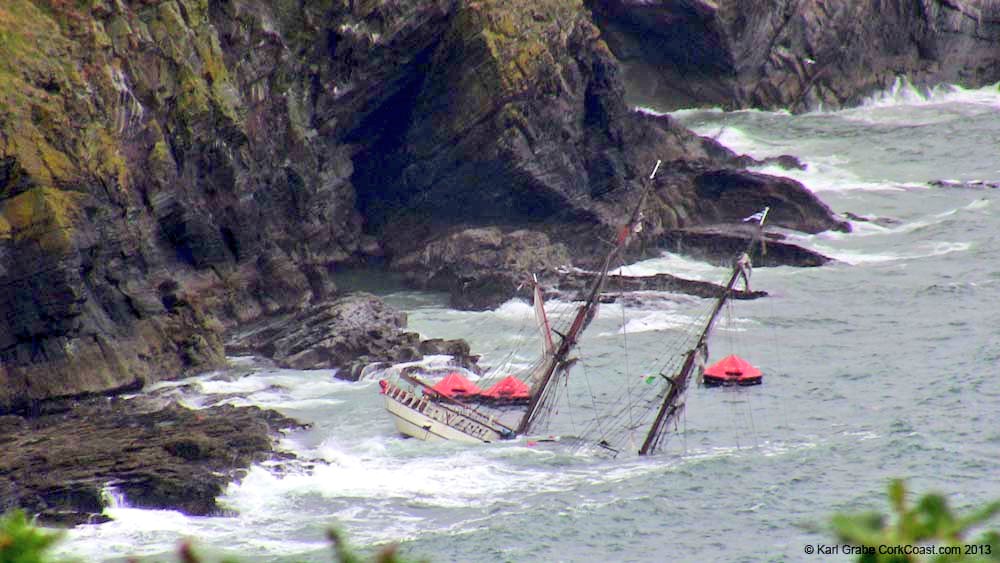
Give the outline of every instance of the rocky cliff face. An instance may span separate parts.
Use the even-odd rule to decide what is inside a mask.
[[[413,283],[469,287],[469,269],[456,268],[449,282],[440,261],[457,246],[444,242],[470,228],[488,229],[501,249],[519,249],[524,241],[537,241],[533,255],[549,262],[570,255],[582,265],[602,250],[656,159],[666,161],[649,202],[646,241],[652,244],[671,229],[748,214],[759,203],[774,205],[779,224],[811,231],[843,225],[801,186],[759,178],[741,183],[719,172],[745,164],[713,141],[698,138],[669,120],[628,111],[618,63],[581,2],[560,0],[459,2],[446,0],[89,0],[11,0],[0,5],[0,315],[0,412],[29,407],[33,401],[127,387],[220,364],[225,329],[271,314],[299,311],[336,293],[334,267],[371,256],[384,257],[392,267],[427,273]],[[532,261],[502,259],[499,268],[508,286]]]
[[[197,0],[64,2],[57,0],[15,0],[0,7],[0,286],[0,308],[7,322],[0,331],[0,410],[23,407],[33,400],[129,386],[222,362],[222,326],[281,310],[299,308],[333,290],[329,265],[352,259],[362,240],[352,178],[355,154],[365,150],[367,117],[420,76],[410,68],[427,42],[441,34],[450,6],[444,3],[232,2]]]
[[[632,103],[650,105],[662,110],[703,105],[806,109],[822,104],[828,108],[856,104],[873,91],[890,88],[898,77],[905,77],[918,86],[945,82],[977,87],[1000,81],[1000,3],[996,0],[871,0],[840,2],[817,0],[662,0],[653,2],[634,0],[589,1],[613,51],[624,63]]]
[[[391,265],[417,284],[451,291],[453,306],[487,308],[509,298],[529,273],[571,264],[588,267],[607,250],[607,243],[639,197],[655,161],[665,161],[645,211],[643,239],[650,248],[670,230],[703,222],[743,217],[769,204],[782,211],[774,217],[785,227],[813,231],[845,227],[801,185],[768,186],[762,174],[760,182],[717,181],[719,169],[742,166],[745,162],[713,141],[699,138],[668,118],[634,112],[627,106],[618,64],[582,3],[555,0],[530,2],[483,2],[460,5],[427,68],[425,84],[414,98],[408,128],[398,132],[375,163],[377,186],[357,185],[362,192],[377,193],[383,205],[389,197],[393,205],[369,209],[370,228],[385,242]],[[719,205],[723,191],[732,201]]]

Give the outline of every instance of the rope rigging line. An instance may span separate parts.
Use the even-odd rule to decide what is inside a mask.
[[[590,427],[589,431],[585,433],[585,437],[592,438],[595,442],[620,443],[627,439],[630,431],[648,425],[649,420],[657,409],[660,396],[667,390],[650,384],[643,392],[638,400],[623,404],[625,397],[620,397],[611,409],[606,409],[604,413],[609,413],[602,417],[596,417]],[[637,418],[635,413],[637,406],[642,406],[641,413]]]
[[[498,364],[488,370],[483,376],[484,379],[491,379],[490,374],[497,373],[511,372],[515,357],[517,357],[523,345],[529,339],[525,336],[526,328],[529,324],[533,324],[533,320],[529,320],[522,319],[519,329],[514,338],[515,345],[511,349]],[[493,347],[493,352],[500,349],[500,341]],[[502,378],[502,375],[495,375],[496,380]],[[532,365],[537,364],[537,359]]]
[[[670,388],[666,385],[647,385],[637,396],[632,392],[618,398],[603,410],[603,415],[596,416],[581,435],[582,438],[608,444],[618,444],[626,441],[632,431],[647,424],[659,406],[659,399]],[[662,364],[662,356],[658,357],[652,365],[661,365],[658,373],[665,374],[675,373],[683,362],[683,354],[677,355],[679,349],[690,349],[698,338],[692,335],[694,327],[704,325],[713,305],[709,304],[695,319],[688,323],[689,330],[684,331],[674,339],[675,346],[673,352],[666,352],[669,357]],[[626,384],[631,388],[631,377]]]
[[[684,447],[687,451],[687,414],[684,394],[692,383],[685,378],[682,389],[671,389],[675,384],[670,377],[679,374],[689,377],[699,378],[703,367],[700,347],[708,345],[714,323],[718,322],[717,314],[722,313],[723,327],[717,327],[725,332],[730,348],[735,349],[740,346],[734,302],[723,294],[714,300],[707,300],[698,315],[689,318],[682,331],[669,340],[673,346],[657,347],[658,353],[648,366],[660,366],[653,372],[667,380],[661,383],[655,375],[650,381],[659,384],[635,387],[630,355],[630,339],[624,292],[618,292],[621,306],[621,340],[625,364],[614,371],[624,375],[624,392],[611,401],[598,400],[591,383],[589,372],[590,364],[582,362],[586,386],[595,414],[578,435],[585,440],[578,446],[577,450],[596,445],[617,453],[623,450],[625,445],[634,446],[634,432],[647,425],[656,412],[656,435],[648,435],[640,453],[653,452],[665,434],[677,431],[679,424],[683,423]],[[729,401],[733,419],[742,418],[736,428],[749,428],[755,445],[759,440],[750,402],[747,397],[744,401]],[[570,402],[568,369],[558,375],[565,378],[565,401]],[[724,283],[727,290],[735,282],[737,273],[735,269]],[[577,429],[577,420],[571,415],[572,428]],[[737,449],[741,446],[739,434],[737,436]],[[743,408],[751,410],[738,413]]]
[[[581,361],[580,364],[584,374],[584,380],[586,384],[587,390],[591,398],[591,402],[595,415],[600,412],[597,404],[597,400],[592,387],[589,375],[589,371],[587,369],[587,364]],[[578,346],[581,351],[581,357],[587,357],[583,352],[582,343]]]
[[[632,410],[632,379],[630,369],[630,363],[628,341],[628,334],[627,319],[625,310],[624,291],[619,293],[619,300],[621,312],[622,326],[621,330],[624,353],[624,364],[626,383],[626,394],[628,401],[629,421],[630,427],[634,425],[634,420]],[[619,264],[619,270],[625,264]],[[618,261],[623,263],[623,260]]]
[[[678,401],[677,405],[669,412],[668,417],[673,418],[674,426],[676,429],[676,418],[677,414],[683,414],[686,412],[684,408],[684,402]],[[710,319],[711,312],[714,308],[716,304],[712,303],[699,317],[699,321],[700,326],[704,326]],[[666,433],[671,425],[665,423],[660,430],[660,434],[654,436],[652,442],[655,448],[662,438],[662,435]],[[693,331],[688,339],[691,344],[689,349],[696,345],[700,339],[701,332],[700,329],[695,337]],[[661,370],[661,374],[666,370],[667,366],[664,366]]]

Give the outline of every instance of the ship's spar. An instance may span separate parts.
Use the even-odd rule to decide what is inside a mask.
[[[546,352],[546,357],[533,379],[537,381],[533,386],[531,398],[526,411],[517,427],[517,434],[525,434],[529,431],[550,398],[549,390],[557,375],[567,370],[572,361],[568,356],[578,342],[580,335],[596,314],[599,301],[610,267],[619,257],[623,249],[629,244],[633,235],[641,230],[642,209],[662,161],[658,160],[649,178],[650,184],[643,192],[629,217],[628,223],[621,228],[613,247],[606,256],[599,272],[588,294],[587,300],[579,307],[570,327],[565,334],[560,334],[562,340],[553,353]]]
[[[665,395],[655,418],[639,450],[639,455],[648,455],[655,451],[670,421],[674,419],[683,407],[680,401],[689,383],[696,366],[702,366],[707,358],[707,344],[709,336],[722,309],[741,277],[747,280],[750,266],[750,255],[757,238],[752,236],[747,250],[735,260],[731,274],[694,346],[687,352],[681,368],[675,376],[671,377],[661,374],[670,386]],[[766,208],[759,214],[758,232],[762,228],[770,208]]]

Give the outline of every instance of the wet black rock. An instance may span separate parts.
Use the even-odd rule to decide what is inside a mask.
[[[664,110],[700,106],[786,108],[797,111],[823,106],[828,108],[855,104],[874,91],[888,89],[902,76],[921,87],[953,82],[968,87],[979,87],[1000,81],[1000,3],[996,0],[931,0],[879,2],[849,2],[754,0],[694,0],[678,2],[652,2],[641,0],[588,1],[611,49],[622,60],[631,102]]]
[[[649,276],[628,276],[612,275],[607,278],[601,302],[614,302],[624,293],[647,292],[670,292],[706,298],[718,298],[725,288],[720,284],[697,280],[691,280],[663,273]],[[554,288],[554,292],[561,294],[569,291],[573,299],[582,300],[586,298],[585,292],[597,275],[591,272],[563,272]],[[766,291],[754,291],[736,288],[731,295],[733,299],[757,299],[768,295]]]
[[[300,423],[276,413],[253,407],[218,406],[194,411],[174,403],[138,398],[128,400],[97,398],[79,402],[64,412],[25,419],[6,416],[0,425],[0,445],[5,453],[0,458],[0,508],[21,507],[51,525],[69,525],[105,519],[100,513],[107,504],[105,492],[109,487],[124,495],[129,505],[146,508],[173,509],[194,515],[218,514],[222,510],[215,499],[253,463],[290,455],[274,451],[275,438],[281,430],[301,427]]]
[[[746,250],[755,236],[756,227],[742,225],[720,225],[676,230],[667,233],[663,240],[663,248],[675,253],[693,257],[724,266],[730,265],[733,257]],[[754,266],[783,266],[814,267],[829,263],[834,260],[819,253],[797,245],[786,243],[780,234],[767,233],[763,240],[764,252],[755,254]]]
[[[452,306],[461,309],[481,310],[492,309],[511,298],[532,274],[544,274],[572,264],[565,244],[553,243],[545,233],[525,229],[511,230],[490,227],[458,230],[431,241],[419,249],[394,259],[393,267],[404,276],[404,280],[415,287],[444,291],[450,293]]]
[[[1000,188],[1000,181],[971,180],[969,181],[945,180],[935,180],[928,183],[931,186],[945,188],[972,189],[993,189]]]
[[[227,353],[242,355],[259,355],[274,361],[278,366],[296,369],[336,369],[339,379],[357,380],[366,365],[378,362],[398,363],[419,360],[426,354],[452,354],[458,364],[475,364],[475,358],[470,355],[468,344],[461,340],[434,340],[422,341],[417,333],[406,331],[407,316],[385,304],[382,300],[371,294],[359,292],[315,305],[304,311],[275,315],[232,333],[227,346]]]
[[[850,212],[847,212],[843,215],[848,219],[857,222],[865,222],[870,223],[884,227],[889,227],[899,225],[901,221],[894,218],[869,215],[861,215]]]

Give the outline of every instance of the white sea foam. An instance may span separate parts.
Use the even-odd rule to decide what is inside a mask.
[[[970,210],[980,210],[989,208],[992,204],[991,200],[985,198],[981,198],[972,202],[963,209]]]
[[[509,300],[502,304],[492,312],[496,317],[505,319],[518,321],[527,318],[532,318],[534,314],[532,305],[521,299],[514,298]]]
[[[316,465],[311,472],[278,476],[260,468],[253,469],[241,483],[231,486],[223,501],[242,512],[278,508],[286,504],[288,498],[304,494],[316,494],[326,498],[392,499],[429,506],[458,508],[495,496],[501,499],[505,493],[552,486],[551,481],[542,486],[542,473],[536,470],[514,471],[490,462],[473,452],[460,452],[440,457],[397,459],[362,454],[342,449],[336,444],[326,443],[319,450],[326,463]],[[461,486],[456,486],[455,475],[461,475]]]
[[[413,534],[452,533],[478,526],[486,507],[516,504],[531,495],[570,490],[582,481],[622,479],[618,473],[607,473],[586,466],[553,474],[544,463],[523,464],[525,456],[541,461],[553,454],[544,450],[515,446],[491,449],[420,443],[423,455],[415,458],[410,444],[392,440],[375,448],[363,445],[350,446],[329,439],[312,452],[320,461],[307,471],[277,475],[258,466],[253,468],[240,483],[231,485],[220,500],[226,506],[243,514],[286,514],[301,502],[317,502],[319,498],[340,521],[352,524],[352,536],[360,541],[375,542],[406,538]],[[452,519],[434,521],[415,515],[428,509],[442,509],[457,511]],[[464,514],[471,506],[477,509]]]
[[[379,365],[370,365],[363,370],[360,380],[365,381],[373,381],[386,378],[396,377],[405,369],[411,367],[419,367],[422,373],[421,379],[430,383],[435,382],[452,372],[457,371],[471,381],[479,380],[480,376],[474,372],[453,364],[454,360],[450,355],[426,355],[420,360],[399,363],[386,367]]]
[[[129,505],[125,497],[124,493],[115,487],[110,485],[107,485],[101,489],[101,498],[105,506],[111,509],[116,509],[129,508]]]
[[[254,356],[250,355],[248,356],[227,356],[226,359],[230,366],[235,367],[249,367],[257,365],[258,359]]]
[[[829,247],[819,244],[815,245],[816,250],[832,258],[850,265],[861,265],[922,259],[958,252],[968,251],[972,245],[968,242],[929,241],[911,246],[907,251],[898,253],[868,253],[855,250]]]
[[[692,122],[692,130],[698,134],[715,139],[735,152],[759,159],[794,153],[806,166],[805,170],[787,170],[775,165],[760,168],[761,172],[793,178],[815,192],[898,191],[928,188],[922,176],[934,170],[920,170],[916,176],[904,179],[898,177],[900,163],[893,162],[889,168],[872,159],[872,155],[854,146],[836,142],[827,137],[807,134],[809,121],[830,121],[825,127],[846,128],[845,133],[853,134],[867,125],[895,127],[913,127],[977,116],[992,116],[1000,106],[1000,92],[996,85],[974,90],[951,86],[942,86],[927,90],[918,89],[903,81],[898,81],[893,87],[870,98],[858,107],[818,112],[784,119],[775,112],[757,112],[768,116],[763,119],[738,120],[739,124],[723,123],[719,118],[708,116],[702,121],[696,112],[674,112],[677,117]],[[803,125],[803,129],[794,129],[791,135],[775,136],[775,129],[766,123],[776,119],[783,124],[792,118]],[[928,150],[922,147],[913,150]]]
[[[787,177],[798,181],[814,192],[883,191],[902,191],[908,189],[927,189],[926,184],[918,183],[906,184],[886,179],[875,180],[861,178],[850,169],[851,162],[845,155],[817,152],[810,154],[807,146],[803,146],[792,140],[775,140],[754,136],[737,127],[714,124],[692,127],[694,132],[700,135],[714,138],[728,148],[739,154],[745,154],[757,159],[763,159],[788,154],[796,154],[805,165],[805,169],[787,169],[775,164],[756,167],[758,171],[776,176]]]
[[[657,110],[653,108],[645,106],[637,106],[632,109],[637,112],[655,116],[669,115],[681,119],[704,114],[722,114],[726,111],[719,107],[703,108],[690,108],[675,110],[667,112]]]
[[[839,192],[862,191],[902,192],[912,189],[927,189],[926,185],[917,183],[907,184],[884,180],[864,180],[848,168],[837,163],[840,157],[814,157],[807,162],[806,170],[786,169],[776,165],[768,165],[756,168],[758,171],[776,176],[788,177],[798,181],[814,192]]]
[[[901,126],[922,126],[950,121],[957,116],[967,116],[993,113],[1000,105],[1000,90],[994,85],[978,89],[967,89],[954,85],[941,85],[928,89],[915,87],[904,79],[897,79],[893,86],[887,90],[872,95],[856,107],[834,111],[818,113],[865,124],[877,125],[881,124]]]
[[[192,522],[192,518],[175,511],[126,508],[108,508],[103,512],[113,520],[97,525],[87,525],[79,526],[68,531],[69,541],[58,548],[58,552],[88,561],[100,561],[111,557],[142,556],[174,551],[181,538],[196,535],[205,539],[209,531],[200,529]]]
[[[561,494],[584,487],[602,487],[637,478],[678,464],[670,460],[623,460],[610,465],[598,459],[531,447],[524,441],[506,445],[474,446],[459,444],[436,444],[399,439],[388,433],[360,437],[340,432],[311,445],[294,434],[283,439],[280,446],[296,454],[302,462],[274,462],[253,466],[240,482],[229,485],[219,504],[236,513],[225,517],[191,517],[172,511],[132,509],[125,502],[107,510],[112,522],[74,529],[66,549],[76,556],[95,561],[111,557],[148,556],[174,552],[181,538],[198,537],[197,543],[257,557],[286,557],[315,552],[327,546],[320,530],[335,523],[348,527],[352,542],[367,544],[442,534],[463,534],[483,529],[494,513],[524,510],[521,505],[536,504],[538,495]],[[211,390],[229,392],[237,387],[259,398],[279,383],[293,392],[312,386],[312,379],[290,370],[268,370],[254,376],[259,384],[218,385]],[[358,385],[326,387],[328,399],[339,399],[358,390]],[[602,497],[580,497],[580,505],[606,502]],[[314,540],[307,530],[317,530]],[[370,384],[360,390],[370,392]]]
[[[787,154],[790,147],[782,143],[777,143],[770,140],[754,136],[735,126],[728,125],[708,124],[708,125],[692,127],[692,131],[701,136],[712,138],[724,146],[739,154],[746,154],[759,159]]]
[[[645,260],[621,267],[610,272],[614,275],[635,276],[649,276],[664,273],[670,274],[685,278],[706,281],[717,281],[725,275],[728,269],[715,266],[705,262],[692,259],[676,254],[664,251],[659,257]]]
[[[691,318],[685,315],[672,312],[652,312],[641,316],[630,319],[618,330],[614,334],[629,334],[642,332],[659,331],[684,328],[689,326],[691,322]],[[601,336],[609,336],[613,333],[602,333]]]
[[[865,107],[871,107],[918,106],[951,103],[996,107],[1000,108],[1000,84],[994,84],[975,89],[968,89],[957,85],[947,84],[937,85],[931,88],[917,88],[905,78],[899,76],[889,89],[875,94],[865,99],[860,106]]]

